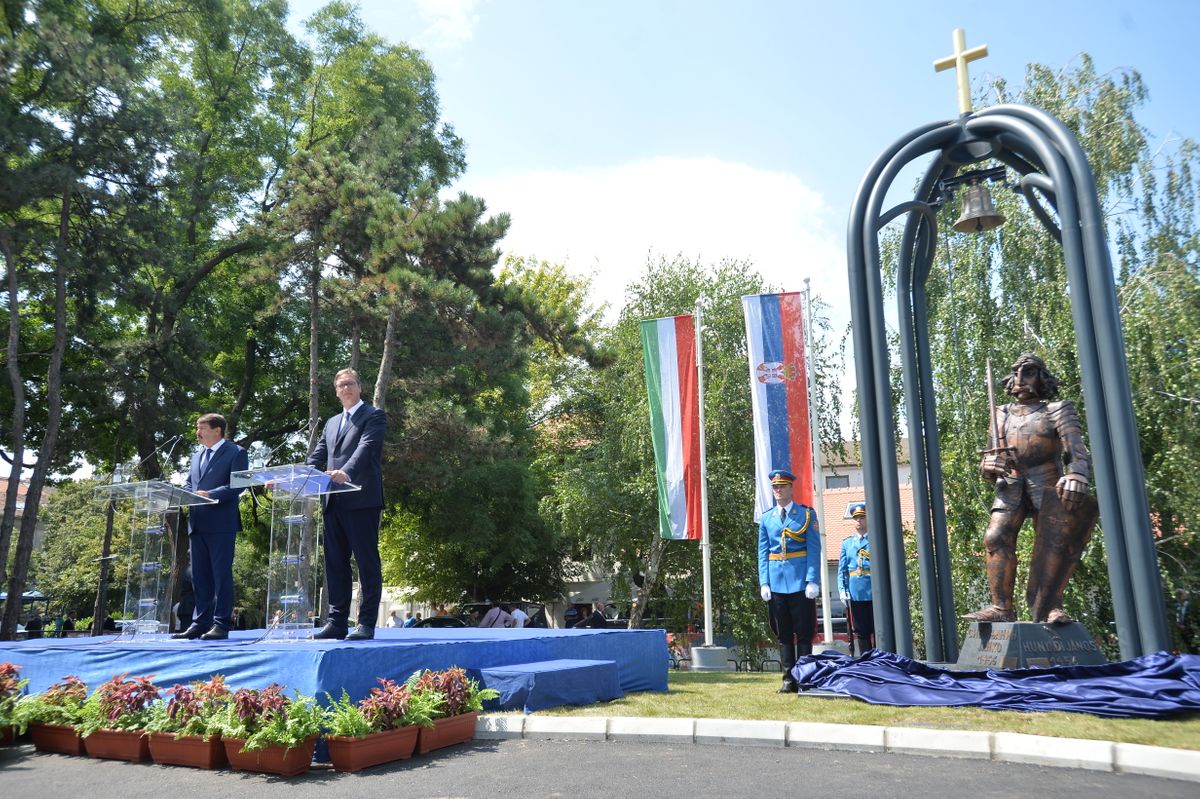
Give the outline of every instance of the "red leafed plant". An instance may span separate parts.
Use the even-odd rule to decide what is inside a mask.
[[[443,701],[435,691],[413,691],[406,685],[383,678],[378,678],[380,685],[371,689],[370,695],[355,705],[344,688],[341,699],[335,700],[327,694],[329,701],[325,722],[331,736],[362,738],[370,734],[413,725],[431,726],[433,717]]]
[[[224,738],[244,740],[243,751],[255,751],[271,745],[280,745],[290,749],[300,746],[305,740],[319,733],[325,712],[313,698],[296,693],[294,701],[285,695],[283,686],[273,683],[262,689],[240,689],[235,692],[225,707],[214,715],[212,729],[221,733]]]
[[[32,723],[69,725],[73,726],[81,723],[83,710],[88,698],[88,690],[86,684],[76,676],[67,676],[40,693],[26,698],[19,702],[15,711],[19,725]]]
[[[170,701],[157,703],[151,708],[151,719],[146,728],[153,732],[173,733],[177,735],[194,735],[207,738],[212,735],[211,723],[214,716],[230,702],[232,695],[225,683],[224,675],[212,675],[209,681],[196,681],[187,686],[176,684],[167,692],[171,695]]]
[[[453,716],[482,710],[483,702],[499,696],[499,692],[489,688],[480,688],[475,680],[469,678],[461,667],[450,667],[444,671],[434,672],[428,670],[414,673],[405,684],[412,693],[429,692],[436,694],[440,701],[434,717]]]
[[[83,710],[83,720],[79,731],[85,737],[99,729],[120,730],[144,730],[150,718],[150,706],[159,699],[159,688],[151,682],[153,675],[144,676],[127,679],[127,673],[114,677],[99,686],[85,704]]]
[[[10,662],[0,663],[0,727],[5,727],[16,724],[15,709],[22,692],[28,680],[18,679],[18,667]]]

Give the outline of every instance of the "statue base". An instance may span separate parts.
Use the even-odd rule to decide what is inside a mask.
[[[962,670],[1010,669],[1081,665],[1100,665],[1108,662],[1101,652],[1090,634],[1080,623],[1057,624],[1025,622],[971,622],[954,669]]]

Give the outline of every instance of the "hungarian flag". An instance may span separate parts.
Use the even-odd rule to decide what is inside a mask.
[[[751,295],[742,297],[746,324],[752,399],[756,489],[756,518],[773,507],[774,502],[768,474],[774,469],[785,469],[795,474],[794,501],[813,506],[813,479],[801,293]]]
[[[701,499],[701,468],[699,406],[699,389],[696,364],[695,327],[691,314],[640,322],[656,469],[660,535],[666,539],[702,539]]]

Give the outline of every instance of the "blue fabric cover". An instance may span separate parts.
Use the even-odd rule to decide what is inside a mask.
[[[817,689],[846,694],[874,704],[901,706],[975,706],[998,710],[1083,712],[1106,717],[1161,718],[1200,709],[1200,656],[1160,652],[1125,661],[1100,665],[977,671],[953,671],[932,667],[892,653],[872,649],[857,661],[839,653],[826,653],[800,658],[792,673],[802,691]]]
[[[416,628],[401,629],[377,628],[375,640],[362,642],[330,641],[255,642],[263,631],[231,631],[229,641],[115,641],[112,636],[0,642],[0,662],[10,661],[20,667],[20,677],[29,679],[28,692],[38,692],[67,675],[77,675],[92,688],[116,674],[153,675],[154,684],[164,687],[224,674],[230,687],[262,688],[274,681],[322,699],[326,691],[338,698],[344,687],[355,701],[367,695],[379,677],[402,681],[419,669],[441,670],[455,665],[472,670],[558,659],[615,660],[619,686],[624,692],[667,690],[667,650],[664,630]]]
[[[560,659],[550,661],[502,666],[481,670],[479,680],[481,687],[497,689],[501,697],[486,703],[488,710],[504,710],[521,709],[530,714],[537,710],[563,705],[583,705],[620,698],[624,695],[619,682],[617,666],[613,661]]]

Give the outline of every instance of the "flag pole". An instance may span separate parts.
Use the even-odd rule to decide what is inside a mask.
[[[820,574],[823,600],[822,605],[823,639],[827,648],[833,648],[831,611],[832,599],[832,587],[828,578],[828,540],[824,509],[818,421],[814,401],[813,366],[812,358],[806,357],[811,350],[812,335],[811,318],[812,313],[810,279],[805,278],[805,297],[804,334],[806,361],[806,381],[813,481],[813,494],[819,526],[821,547],[821,565]]]
[[[703,572],[703,599],[705,647],[713,647],[713,625],[711,571],[711,548],[709,530],[704,403],[704,386],[702,332],[702,303],[698,297],[694,309],[695,344],[698,391],[699,450],[700,462],[702,535],[701,545]]]

